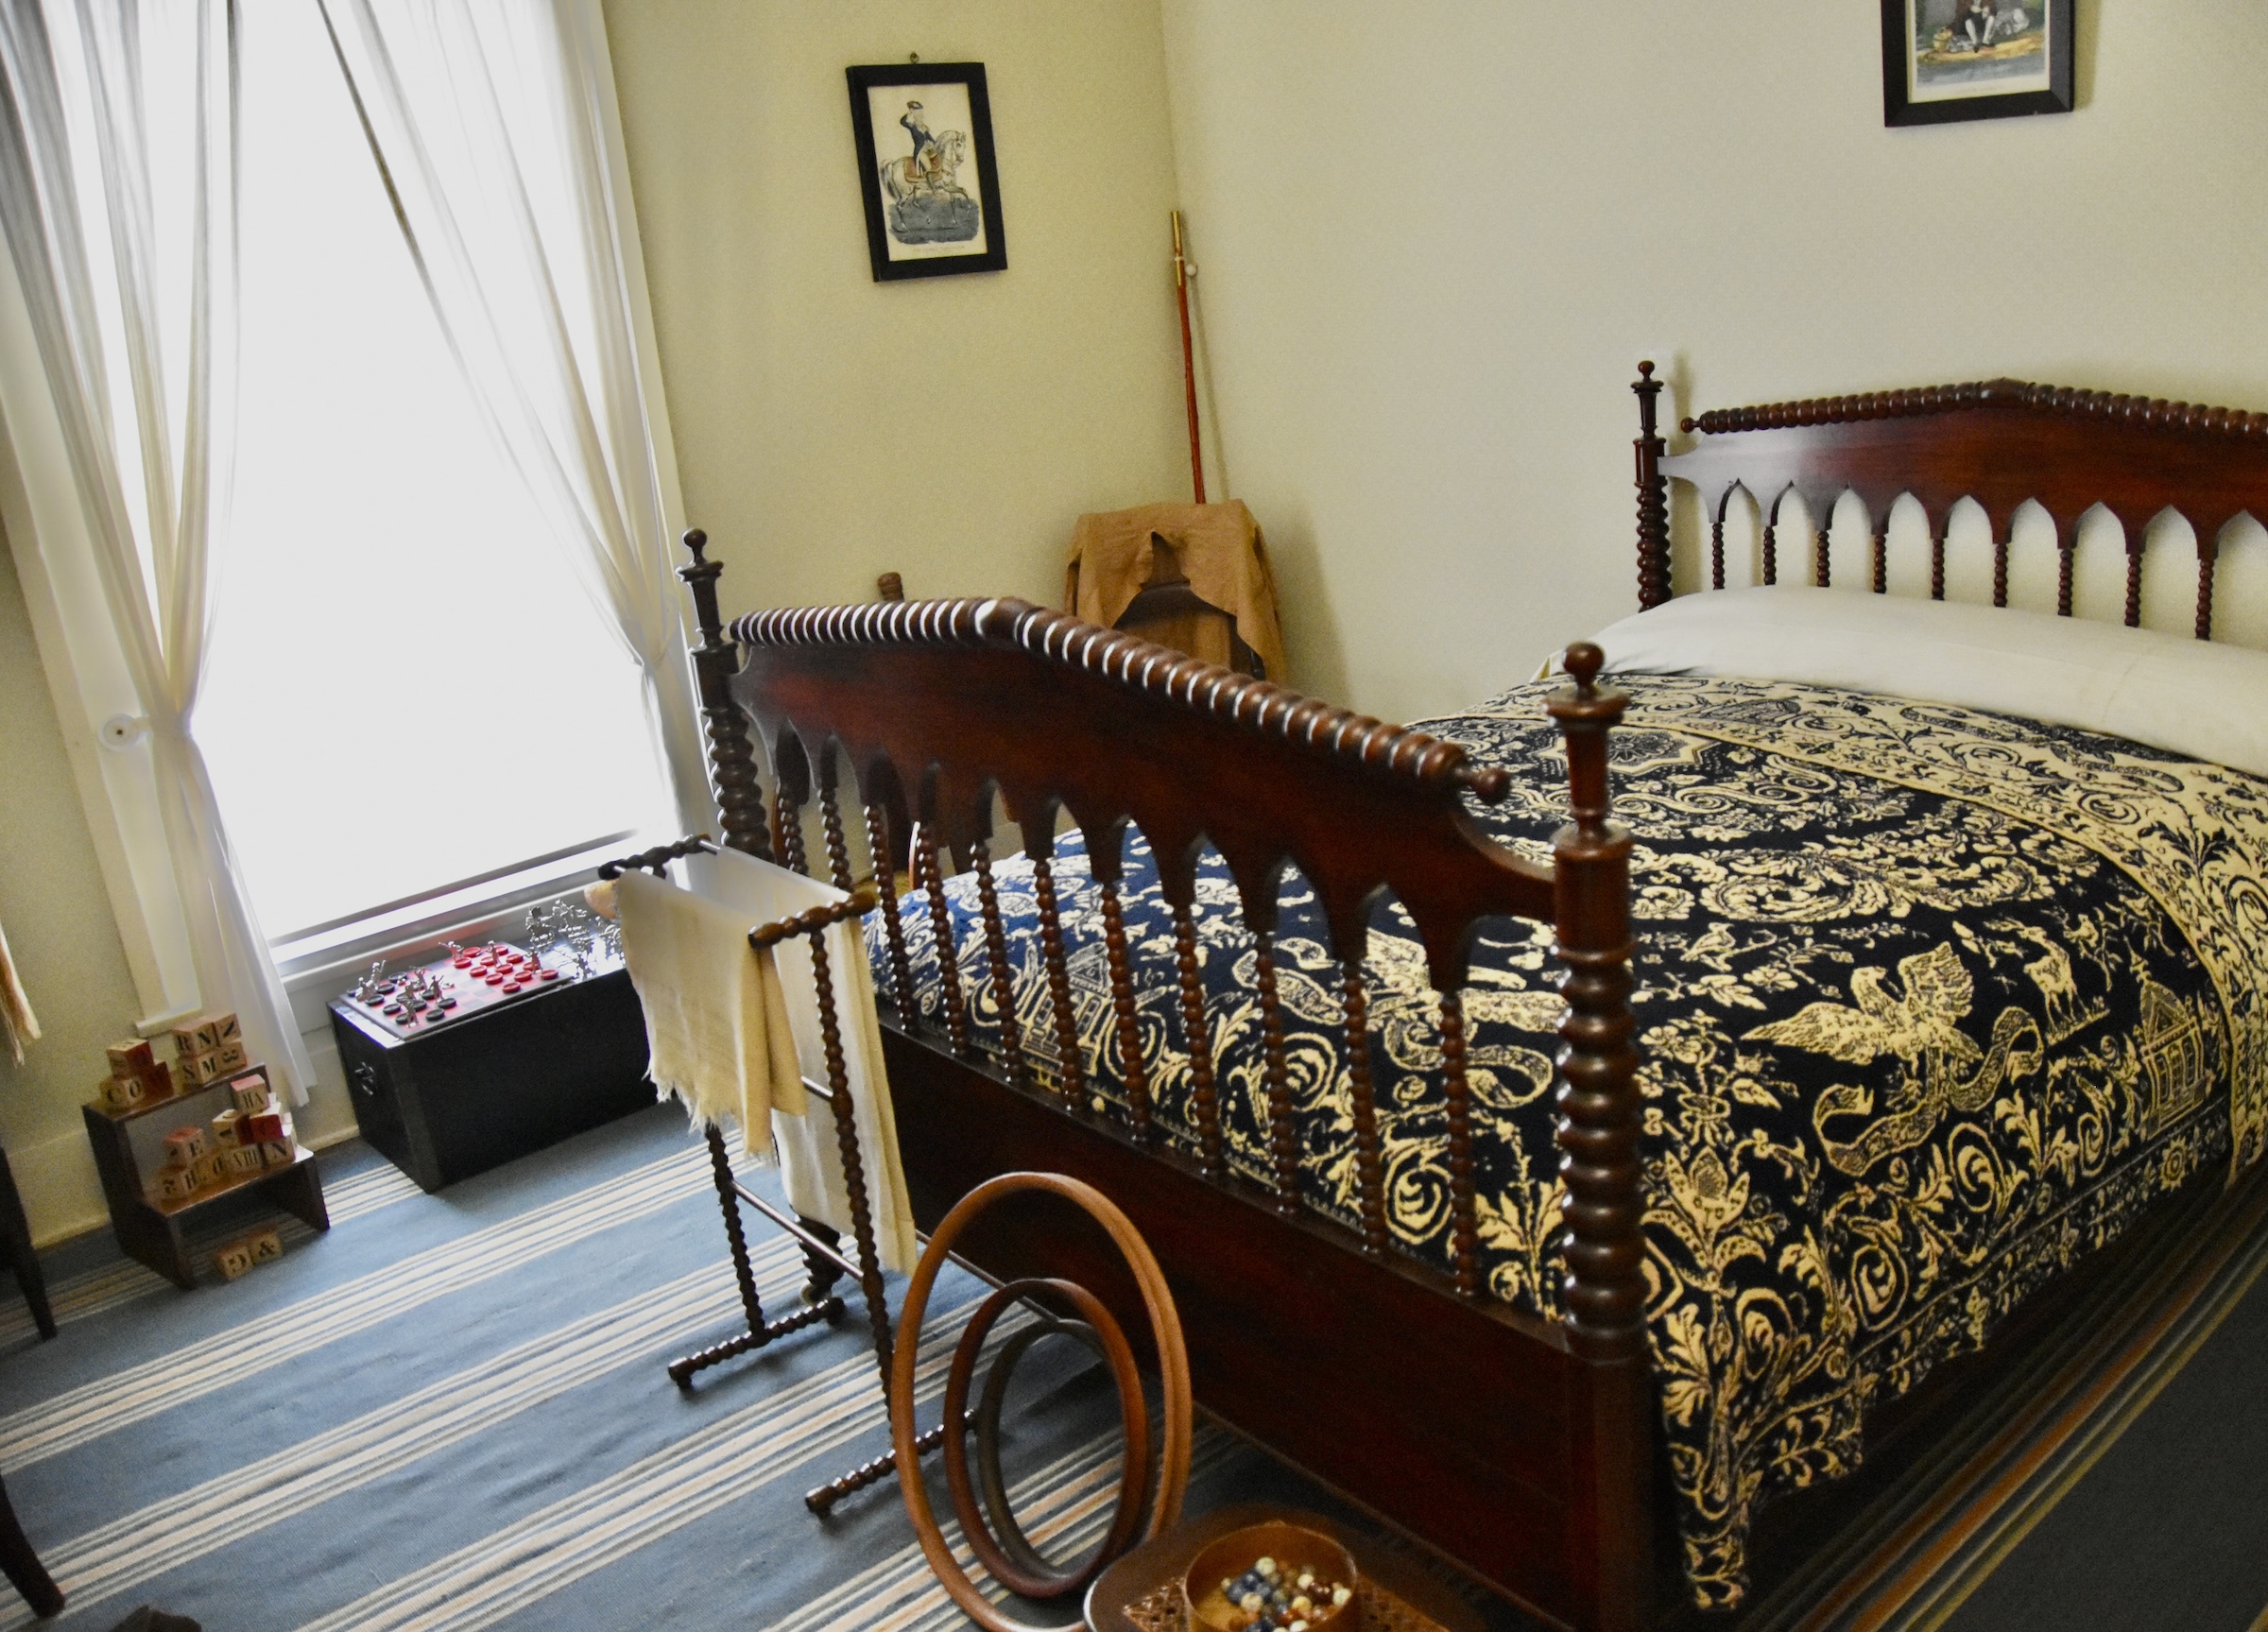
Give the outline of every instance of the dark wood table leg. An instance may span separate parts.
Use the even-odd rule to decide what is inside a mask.
[[[8,1500],[4,1484],[0,1484],[0,1567],[38,1617],[45,1618],[58,1614],[64,1606],[64,1597],[38,1558],[22,1529]]]
[[[4,1150],[0,1150],[0,1241],[43,1338],[54,1338],[57,1329],[42,1268],[34,1249],[28,1224]]]
[[[326,1231],[331,1226],[316,1161],[307,1159],[269,1180],[266,1186],[268,1198],[318,1231]]]

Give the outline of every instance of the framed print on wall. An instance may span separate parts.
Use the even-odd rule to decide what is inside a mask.
[[[873,278],[885,282],[1005,268],[1005,238],[985,69],[981,63],[921,64],[914,63],[847,68],[854,141],[863,194]]]
[[[1893,127],[2071,111],[2073,104],[2073,0],[1881,0],[1885,125]]]

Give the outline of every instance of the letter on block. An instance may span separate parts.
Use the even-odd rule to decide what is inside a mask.
[[[142,1103],[146,1095],[146,1086],[140,1077],[128,1075],[115,1075],[99,1084],[98,1091],[102,1105],[110,1110],[126,1110]]]
[[[244,1070],[249,1061],[240,1042],[232,1041],[217,1045],[212,1052],[215,1066],[212,1080],[224,1076],[231,1076]]]
[[[215,1044],[221,1046],[238,1042],[241,1035],[237,1014],[232,1012],[221,1012],[213,1017],[215,1040]]]
[[[215,1266],[225,1280],[233,1281],[252,1268],[252,1257],[245,1243],[238,1241],[223,1245],[215,1254]]]
[[[185,1199],[193,1192],[193,1180],[188,1169],[167,1167],[160,1170],[151,1185],[152,1199],[161,1203],[172,1202]]]
[[[261,1171],[265,1164],[264,1156],[256,1145],[232,1145],[223,1153],[228,1172],[233,1177]]]
[[[173,1129],[163,1137],[167,1165],[189,1166],[205,1154],[209,1146],[206,1130],[198,1125]]]
[[[293,1160],[293,1150],[290,1142],[286,1140],[262,1141],[260,1150],[265,1163],[269,1166],[288,1165]]]
[[[267,1108],[270,1095],[267,1082],[263,1074],[252,1073],[233,1078],[230,1084],[232,1104],[236,1109],[249,1116]]]
[[[254,1232],[246,1238],[253,1263],[259,1264],[280,1260],[284,1253],[279,1230],[269,1228]]]

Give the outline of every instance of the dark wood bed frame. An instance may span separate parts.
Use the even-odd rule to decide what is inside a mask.
[[[897,902],[885,888],[885,1045],[905,1168],[922,1228],[987,1177],[1025,1168],[1065,1172],[1111,1195],[1151,1243],[1178,1299],[1199,1403],[1555,1623],[1625,1632],[1680,1613],[1642,1312],[1639,1106],[1631,1036],[1626,835],[1609,822],[1606,746],[1624,699],[1595,684],[1596,650],[1570,651],[1574,681],[1549,700],[1568,744],[1572,815],[1544,868],[1498,848],[1465,815],[1464,799],[1502,798],[1507,773],[1471,766],[1460,746],[1371,720],[1017,600],[959,600],[761,612],[723,627],[701,534],[686,569],[704,640],[695,655],[725,843],[801,868],[810,807],[835,883],[855,877],[837,773],[863,807],[865,858],[910,857],[916,884],[937,881],[946,850],[976,877],[1005,1066],[981,1058],[966,1030],[957,971],[942,967],[943,1012],[919,1013]],[[2030,497],[2061,524],[2067,614],[2074,522],[2100,500],[2128,527],[2128,624],[2139,621],[2142,526],[2169,504],[2199,525],[2199,635],[2208,633],[2215,538],[2238,510],[2268,515],[2268,418],[2001,382],[1705,414],[1695,450],[1672,458],[1655,426],[1660,383],[1641,365],[1638,452],[1640,600],[1652,607],[1670,595],[1667,480],[1693,481],[1710,503],[1721,588],[1725,504],[1737,485],[1767,501],[1769,528],[1791,490],[1821,519],[1851,489],[1876,517],[1873,588],[1884,586],[1885,517],[1900,491],[1929,511],[1942,596],[1944,518],[1959,496],[1976,496],[1992,519],[2003,605],[2008,517]],[[1461,991],[1474,926],[1500,914],[1552,921],[1566,970],[1556,1131],[1567,1185],[1565,1320],[1551,1324],[1486,1297],[1479,1281]],[[1189,1064],[1196,1139],[1171,1138],[1150,1115],[1118,893],[1120,840],[1129,823],[1148,837],[1175,921],[1179,1032],[1210,1038],[1193,916],[1195,856],[1209,841],[1232,869],[1255,958],[1275,1182],[1234,1176],[1225,1161],[1210,1047]],[[1361,963],[1367,906],[1387,888],[1416,920],[1439,998],[1455,1273],[1442,1276],[1388,1242]],[[1277,881],[1289,863],[1316,889],[1342,965],[1359,1204],[1353,1228],[1301,1203],[1272,953]],[[1050,860],[1062,814],[1085,832],[1102,902],[1127,1104],[1106,1107],[1083,1084]],[[1059,1275],[1096,1289],[1130,1332],[1142,1330],[1139,1299],[1104,1240],[1056,1214],[1004,1208],[961,1250],[989,1275]],[[1027,1049],[1005,1001],[1008,953],[990,868],[996,792],[1033,862],[1056,1047]],[[2000,1364],[2025,1340],[2020,1316],[1979,1362]],[[1928,1410],[1907,1406],[1901,1427],[1926,1438]],[[1825,529],[1814,541],[1814,579],[1830,581]],[[751,723],[772,764],[766,805]]]

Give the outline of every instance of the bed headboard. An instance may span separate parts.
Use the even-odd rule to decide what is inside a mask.
[[[1644,610],[1670,598],[1668,481],[1684,480],[1698,489],[1711,524],[1710,588],[1725,587],[1724,529],[1727,504],[1735,488],[1747,490],[1763,512],[1763,581],[1778,581],[1777,525],[1785,494],[1799,493],[1813,521],[1812,581],[1824,587],[1833,579],[1827,525],[1843,492],[1855,492],[1867,508],[1872,535],[1871,589],[1885,593],[1888,518],[1899,495],[1911,493],[1927,515],[1932,544],[1932,596],[1944,599],[1947,524],[1954,505],[1965,496],[1979,503],[1992,526],[1995,606],[2007,605],[2010,523],[2026,500],[2036,501],[2056,525],[2059,556],[2058,612],[2070,616],[2079,518],[2099,503],[2122,525],[2127,557],[2124,623],[2139,624],[2143,554],[2150,520],[2170,507],[2191,521],[2198,540],[2197,638],[2209,640],[2219,534],[2240,513],[2268,523],[2268,415],[2003,379],[1711,411],[1681,422],[1700,438],[1690,451],[1671,456],[1655,422],[1661,383],[1643,362],[1634,386],[1641,410],[1638,450],[1640,601]]]

